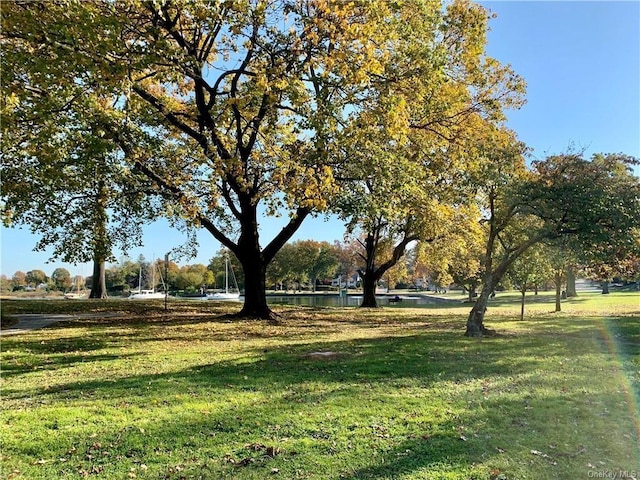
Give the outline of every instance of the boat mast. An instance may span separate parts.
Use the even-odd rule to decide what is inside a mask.
[[[225,293],[228,293],[228,257],[226,257],[225,260]]]

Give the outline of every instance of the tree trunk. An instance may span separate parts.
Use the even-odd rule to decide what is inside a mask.
[[[561,297],[562,279],[562,275],[560,272],[556,272],[554,278],[555,285],[556,289],[555,298],[555,312],[560,312],[561,310]]]
[[[266,263],[259,255],[248,256],[238,259],[242,265],[245,278],[244,302],[243,307],[239,313],[234,316],[240,317],[246,317],[271,320],[275,320],[275,315],[267,305],[266,292]]]
[[[375,262],[376,251],[380,241],[380,233],[384,225],[380,224],[375,228],[369,232],[363,242],[360,242],[364,249],[365,253],[360,255],[365,262],[365,268],[358,271],[363,281],[363,299],[361,307],[377,307],[377,302],[375,296],[376,287],[378,282],[390,268],[396,265],[399,260],[403,255],[408,244],[418,239],[416,235],[406,235],[394,248],[391,257],[387,261],[376,267]]]
[[[477,287],[473,286],[469,288],[468,293],[468,302],[471,303],[472,303],[474,298],[476,294],[476,288]]]
[[[521,246],[512,256],[503,259],[496,269],[492,269],[493,261],[489,256],[485,262],[485,271],[481,293],[478,297],[468,317],[465,336],[472,337],[480,337],[488,335],[494,335],[495,331],[485,328],[483,321],[491,293],[494,292],[496,287],[507,271],[509,267],[517,257],[523,253],[532,243]]]
[[[602,294],[608,294],[610,293],[609,288],[609,283],[607,280],[603,280],[601,284],[602,288]]]
[[[526,289],[522,289],[521,292],[521,305],[520,320],[522,321],[524,320],[525,304]]]
[[[100,177],[97,186],[97,193],[94,206],[95,226],[94,224],[93,273],[92,286],[89,297],[91,299],[104,299],[108,298],[106,286],[106,279],[105,260],[109,254],[108,247],[107,223],[108,219],[106,208],[107,200],[109,196],[107,190],[105,181]]]
[[[375,268],[375,255],[377,244],[378,232],[374,233],[370,232],[367,236],[362,244],[365,252],[361,257],[365,260],[365,269],[358,271],[362,279],[363,299],[360,306],[366,308],[377,308],[377,302],[375,294],[377,283],[384,273],[380,268]]]
[[[98,258],[94,258],[93,265],[92,287],[89,296],[90,299],[104,299],[108,298],[106,286],[106,274],[105,261]]]
[[[485,283],[473,306],[468,318],[465,336],[472,337],[481,337],[487,334],[493,333],[493,332],[485,328],[483,322],[490,294],[493,289],[493,285]]]
[[[567,282],[566,290],[566,294],[568,298],[577,296],[576,285],[576,281],[575,270],[573,266],[568,266],[566,270],[566,284]]]
[[[377,308],[377,301],[375,295],[376,288],[377,284],[377,280],[373,272],[366,272],[362,275],[363,296],[363,300],[361,304],[361,307]]]
[[[233,252],[243,268],[245,291],[243,309],[231,317],[262,319],[277,323],[277,315],[267,306],[266,287],[266,272],[269,262],[273,260],[276,254],[295,232],[309,213],[307,209],[299,208],[296,214],[289,222],[264,249],[260,248],[257,214],[257,206],[253,197],[249,195],[240,195],[239,202],[241,206],[240,221],[240,235],[236,245],[218,231],[207,219],[200,218],[201,223],[222,243]]]

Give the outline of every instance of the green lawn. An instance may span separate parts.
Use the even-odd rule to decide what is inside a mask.
[[[15,312],[87,310],[123,313],[123,317],[77,320],[1,340],[1,478],[32,479],[94,478],[99,479],[265,479],[576,479],[623,472],[640,474],[640,410],[640,294],[628,292],[605,296],[589,293],[563,303],[562,313],[553,313],[552,297],[532,297],[524,323],[519,321],[518,295],[499,295],[489,307],[487,325],[501,336],[477,340],[462,336],[469,305],[452,304],[449,308],[322,309],[278,307],[282,325],[243,321],[231,322],[220,317],[227,307],[208,302],[174,303],[166,314],[159,303],[145,305],[122,302],[2,301],[3,317]]]

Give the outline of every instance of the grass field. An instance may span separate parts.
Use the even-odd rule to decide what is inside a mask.
[[[160,304],[126,302],[2,301],[3,317],[30,312],[69,313],[73,311],[120,312],[123,316],[71,321],[1,340],[1,478],[23,479],[224,479],[578,479],[640,476],[640,415],[638,402],[640,386],[640,295],[629,292],[608,295],[586,294],[563,303],[563,312],[553,313],[553,298],[540,296],[527,307],[527,319],[520,323],[518,296],[501,295],[490,305],[486,324],[501,335],[478,340],[463,337],[468,305],[451,304],[432,308],[338,309],[278,308],[283,324],[275,326],[253,321],[229,321],[220,317],[229,307],[212,302],[172,303],[166,313]]]

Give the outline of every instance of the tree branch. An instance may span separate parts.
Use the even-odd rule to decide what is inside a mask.
[[[298,229],[303,222],[311,212],[308,208],[298,207],[294,216],[289,222],[274,238],[263,250],[263,256],[267,264],[273,259],[275,255],[284,245]]]

